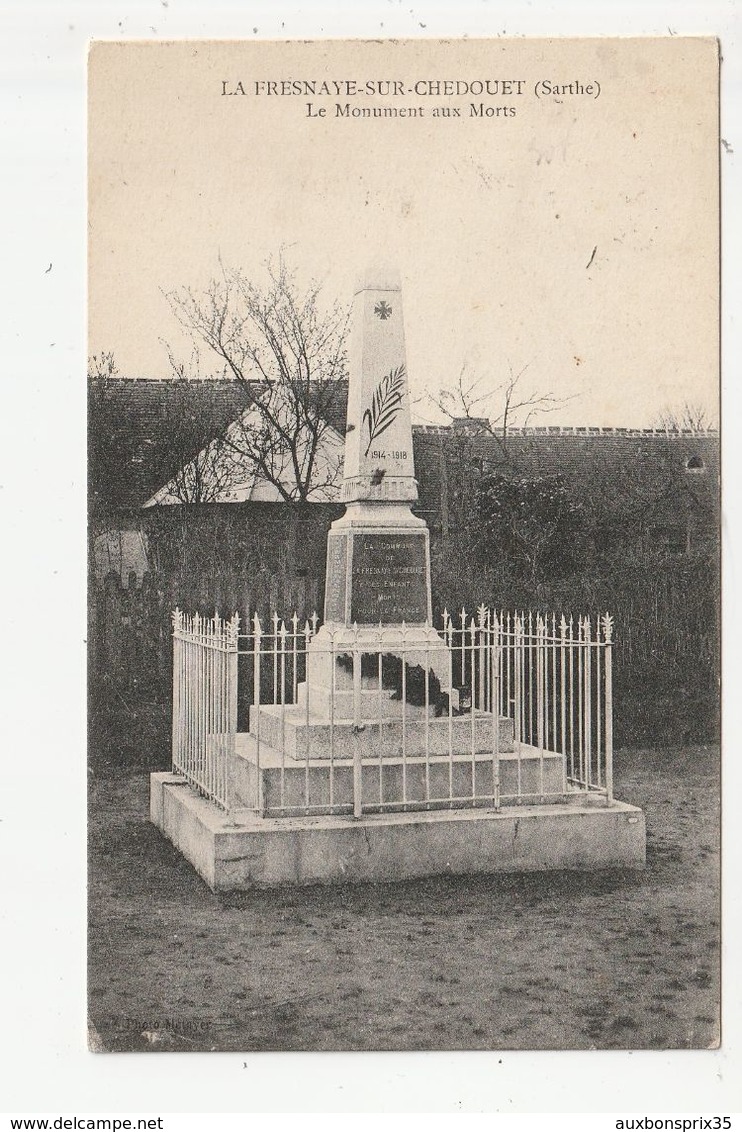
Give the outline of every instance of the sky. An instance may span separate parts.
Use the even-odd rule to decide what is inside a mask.
[[[408,365],[415,420],[441,420],[430,398],[464,377],[492,395],[480,415],[496,415],[502,402],[496,387],[520,370],[523,393],[555,396],[560,407],[534,424],[652,427],[664,411],[700,405],[715,424],[718,389],[718,151],[716,43],[678,38],[659,40],[330,41],[282,43],[98,43],[91,54],[89,120],[89,352],[113,351],[123,377],[167,377],[171,374],[165,342],[184,358],[190,353],[164,294],[185,284],[199,291],[219,272],[219,259],[260,282],[266,260],[281,251],[302,280],[321,279],[328,301],[350,302],[357,277],[373,258],[396,264],[402,276]],[[340,83],[343,94],[281,94],[280,82]],[[395,94],[347,94],[346,83],[397,82]],[[352,110],[404,107],[405,117],[351,117]],[[484,80],[501,83],[495,93],[470,93]],[[432,84],[446,80],[459,85],[451,95]],[[435,109],[459,110],[459,116],[435,116]],[[203,355],[203,372],[217,371]]]

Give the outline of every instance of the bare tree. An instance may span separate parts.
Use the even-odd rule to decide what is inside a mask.
[[[692,403],[686,400],[680,408],[667,407],[657,416],[655,427],[671,431],[689,430],[705,432],[714,426],[708,408],[699,403]]]
[[[88,359],[88,380],[92,383],[98,383],[103,384],[113,378],[118,376],[118,368],[115,359],[114,353],[110,351],[104,351],[97,355],[91,355]]]
[[[342,460],[342,444],[331,445],[331,421],[345,389],[339,384],[347,375],[346,337],[350,312],[335,304],[326,309],[321,302],[321,287],[315,281],[302,291],[282,258],[266,265],[267,285],[260,287],[241,272],[221,265],[221,274],[200,294],[186,287],[166,294],[175,316],[197,347],[205,345],[220,361],[223,374],[231,376],[245,391],[250,405],[219,441],[234,466],[252,471],[257,478],[272,486],[284,502],[300,505],[312,495],[338,483]],[[179,364],[170,356],[177,374]]]
[[[556,411],[569,401],[572,397],[558,397],[550,392],[527,391],[522,380],[530,366],[524,366],[516,373],[509,364],[508,378],[496,385],[491,385],[489,376],[471,377],[463,365],[454,388],[443,388],[436,394],[428,394],[428,401],[451,422],[466,421],[477,431],[491,435],[498,441],[503,458],[507,457],[509,427],[526,426],[535,416]]]

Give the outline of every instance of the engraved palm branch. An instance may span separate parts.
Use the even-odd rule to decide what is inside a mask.
[[[364,456],[368,455],[372,443],[389,428],[401,409],[405,375],[405,366],[402,364],[388,373],[378,385],[372,397],[371,406],[365,410],[362,419],[367,428],[368,434],[368,441]]]

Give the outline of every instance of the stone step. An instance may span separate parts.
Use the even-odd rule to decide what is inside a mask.
[[[331,726],[327,717],[313,716],[297,705],[262,705],[250,707],[249,730],[251,735],[259,735],[261,742],[295,760],[333,758],[352,759],[358,746],[362,758],[390,758],[401,757],[404,751],[407,756],[442,755],[470,755],[474,753],[492,754],[494,744],[492,714],[477,712],[454,717],[397,719],[386,719],[381,723],[367,723],[362,731],[355,733],[352,718],[336,719]],[[499,746],[502,753],[513,751],[513,720],[503,717],[499,721]]]
[[[448,696],[452,696],[453,717],[458,718],[462,694],[460,689],[455,688],[450,692],[444,689],[437,704],[430,699],[427,707],[423,704],[404,703],[395,693],[387,689],[379,690],[377,682],[362,681],[360,692],[360,711],[361,719],[368,721],[406,717],[407,720],[416,719],[448,717]],[[308,705],[310,716],[329,719],[332,713],[335,719],[353,719],[355,700],[353,689],[336,688],[332,690],[323,685],[300,682],[297,687],[296,703],[305,713]]]
[[[242,733],[237,736],[232,778],[232,785],[237,806],[259,809],[259,781],[262,789],[262,813],[275,816],[282,812],[329,813],[353,808],[353,764],[346,761],[315,759],[299,764],[280,755],[275,749],[260,744],[258,768],[258,745],[253,735]],[[364,808],[372,810],[383,802],[386,806],[428,808],[447,807],[454,798],[458,805],[492,806],[494,769],[492,756],[483,753],[475,756],[466,755],[407,758],[364,759],[362,763],[362,799]],[[523,747],[519,755],[513,752],[502,754],[499,759],[500,791],[509,802],[561,802],[565,800],[562,755]],[[472,770],[474,774],[474,792],[472,788]]]
[[[329,688],[318,684],[299,683],[297,689],[297,705],[305,714],[308,706],[310,717],[329,720],[331,714],[337,719],[349,720],[353,718],[354,710],[354,693],[352,689],[335,688],[332,692]],[[440,718],[440,714],[436,717],[436,705],[431,703],[426,710],[425,705],[403,704],[401,699],[394,698],[391,691],[370,686],[362,686],[360,692],[360,710],[361,718],[367,720],[380,719],[401,719],[404,713],[407,719]]]

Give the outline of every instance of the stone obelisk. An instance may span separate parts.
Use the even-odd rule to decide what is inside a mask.
[[[442,689],[450,688],[450,656],[443,640],[432,626],[429,548],[429,533],[424,520],[412,514],[411,505],[417,500],[400,280],[397,272],[387,267],[371,267],[359,281],[354,297],[344,474],[342,497],[347,506],[344,516],[332,524],[328,537],[324,623],[308,649],[307,690],[316,705],[328,705],[331,686],[339,711],[351,711],[347,693],[352,678],[329,660],[345,648],[367,650],[370,656],[397,656],[409,665],[424,665],[434,673]],[[364,675],[364,697],[378,681]],[[372,696],[369,702],[376,712],[378,700]]]
[[[354,299],[350,362],[350,374],[342,497],[347,513],[333,524],[328,539],[325,611],[325,623],[332,626],[429,625],[431,620],[429,537],[426,522],[412,514],[410,507],[417,499],[417,483],[415,479],[401,289],[398,272],[378,265],[368,270],[358,283]]]

